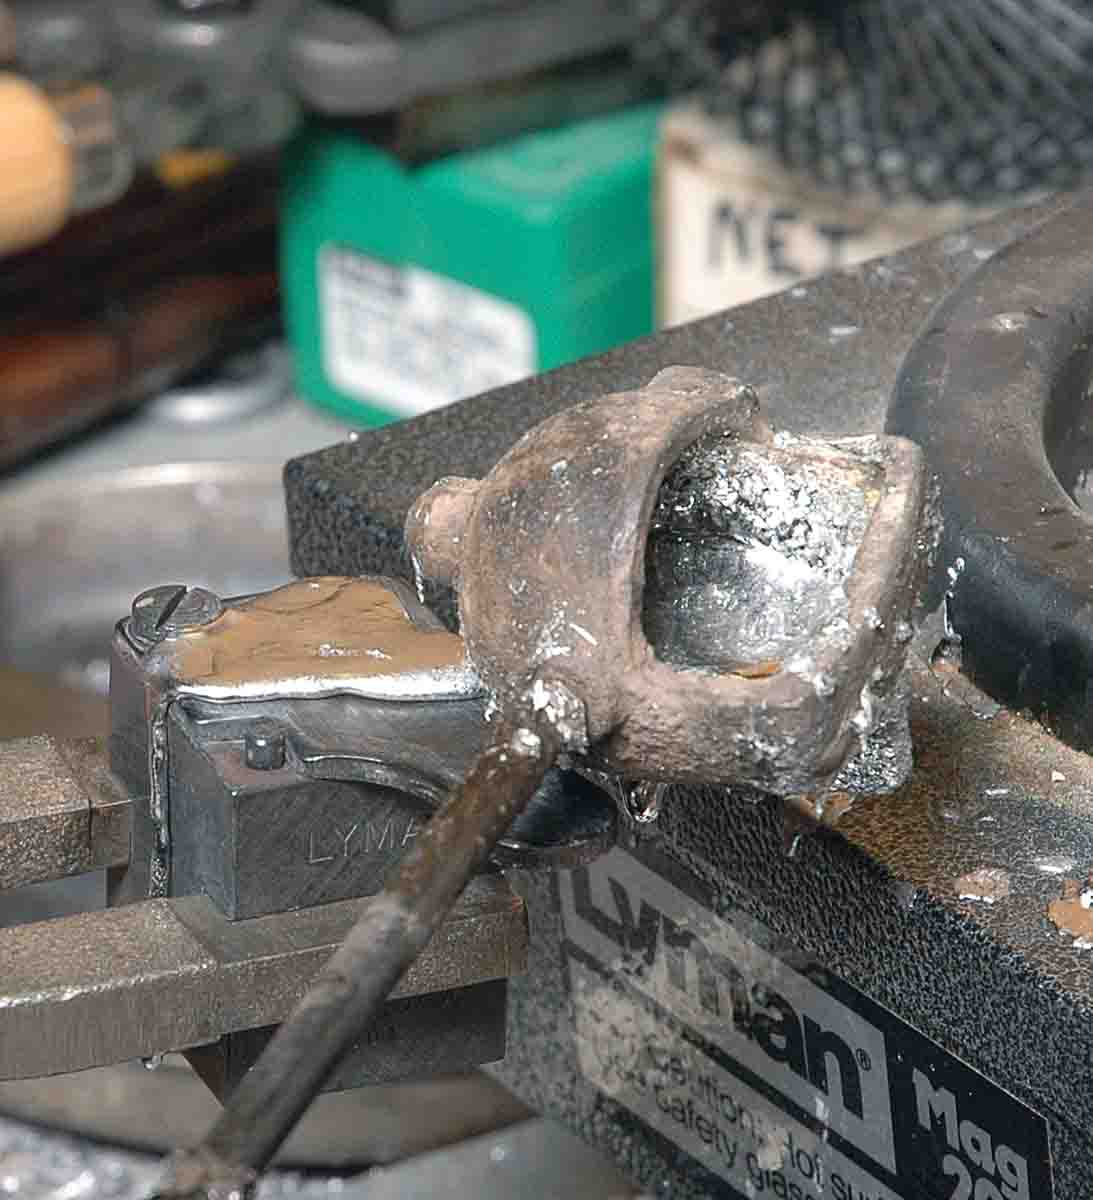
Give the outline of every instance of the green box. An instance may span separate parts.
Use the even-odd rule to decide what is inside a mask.
[[[655,103],[412,167],[353,133],[313,120],[287,152],[281,255],[282,283],[288,332],[295,351],[298,389],[304,397],[355,423],[378,424],[425,410],[652,332],[654,318],[653,169],[661,105]]]

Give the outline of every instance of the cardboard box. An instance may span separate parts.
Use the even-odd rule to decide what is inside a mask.
[[[831,269],[852,265],[967,224],[986,214],[959,204],[933,205],[909,201],[892,204],[879,197],[825,192],[811,180],[789,172],[767,152],[733,137],[725,120],[713,120],[692,103],[669,110],[662,125],[657,167],[658,281],[658,320],[664,326],[684,322],[778,291]]]

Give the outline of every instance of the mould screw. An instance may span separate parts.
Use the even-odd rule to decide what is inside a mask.
[[[256,770],[277,770],[284,766],[286,753],[285,735],[276,732],[256,731],[247,731],[244,741],[244,759],[247,767]]]
[[[223,612],[223,604],[218,596],[203,587],[189,588],[184,585],[173,584],[154,587],[139,594],[133,602],[127,630],[132,640],[141,650],[146,650],[164,638],[178,635],[203,626],[216,619]]]

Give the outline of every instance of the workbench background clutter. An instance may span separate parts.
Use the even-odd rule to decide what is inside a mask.
[[[1087,0],[1029,0],[1019,5],[985,0],[842,0],[838,3],[786,0],[728,5],[714,0],[640,0],[634,56],[649,74],[672,92],[691,89],[695,100],[667,119],[660,159],[660,318],[669,325],[792,286],[809,275],[863,261],[971,222],[1020,202],[1080,186],[1090,176],[1093,42],[1093,8]]]
[[[288,331],[296,351],[299,389],[308,400],[368,425],[421,412],[650,333],[653,327],[652,177],[659,108],[623,46],[630,33],[629,5],[610,0],[526,0],[519,5],[461,4],[459,15],[440,21],[446,6],[388,4],[385,27],[353,7],[316,6],[289,44],[289,65],[296,88],[309,106],[309,118],[286,158],[281,260]]]
[[[296,351],[298,387],[307,398],[347,418],[372,424],[399,416],[409,416],[639,337],[653,330],[653,257],[650,195],[658,110],[653,104],[416,166],[351,133],[311,123],[288,155],[282,235],[282,273],[288,329]]]
[[[1077,15],[1037,15],[1045,34],[1028,38],[1027,63],[1014,51],[1013,30],[980,6],[924,24],[910,0],[875,9],[856,0],[820,8],[803,0],[731,7],[702,0],[412,0],[238,4],[216,0],[114,0],[101,8],[75,0],[45,6],[15,2],[6,53],[15,72],[0,82],[9,122],[37,122],[40,188],[17,188],[0,218],[9,250],[35,237],[46,244],[11,261],[8,288],[41,295],[47,267],[77,292],[93,257],[105,303],[78,299],[100,336],[118,343],[85,403],[67,402],[65,419],[11,432],[9,459],[147,398],[159,385],[270,325],[278,303],[273,228],[279,224],[280,303],[302,398],[352,424],[378,424],[418,413],[777,290],[951,229],[1042,190],[1068,186],[1088,176],[1083,114],[1029,109],[1046,62],[1077,89],[1090,38]],[[177,193],[211,189],[237,158],[252,177],[283,143],[279,208],[270,203],[246,227],[216,212],[161,240],[178,253],[164,257],[131,240],[103,273],[103,246],[156,226],[141,203],[152,180],[178,209]],[[259,301],[214,305],[185,347],[121,328],[154,310],[155,286],[191,275],[216,238],[208,273],[260,286]],[[936,96],[916,77],[901,19],[935,56],[945,85]],[[982,61],[968,50],[971,25],[1003,40],[1013,61]],[[1008,95],[1003,67],[1027,72],[1025,100]],[[258,245],[244,270],[231,252]],[[962,52],[968,65],[962,74],[944,65]],[[54,411],[38,380],[39,409]],[[95,222],[70,216],[99,209]],[[858,42],[884,48],[870,58]]]
[[[195,374],[241,351],[265,350],[280,328],[276,243],[279,184],[276,152],[297,121],[297,104],[273,65],[279,42],[279,5],[224,5],[211,17],[208,5],[163,4],[158,1],[21,0],[0,10],[0,93],[0,470],[7,468],[133,409],[175,384],[193,385]]]
[[[797,285],[828,270],[859,264],[1088,177],[1079,123],[1067,135],[1047,104],[1032,112],[1045,62],[1076,86],[1088,50],[1078,7],[1038,11],[1016,44],[1013,24],[982,5],[926,23],[912,0],[874,8],[854,0],[823,7],[797,0],[727,7],[708,0],[637,0],[632,4],[526,3],[510,7],[385,5],[383,30],[357,7],[318,7],[290,50],[295,86],[312,113],[288,163],[282,263],[290,334],[297,351],[300,389],[313,402],[367,423],[411,415],[672,325]],[[398,62],[400,70],[352,76],[346,61],[376,63]],[[984,58],[975,48],[982,34],[1000,40],[1007,53]],[[925,84],[916,72],[916,46],[936,60]],[[681,97],[661,110],[636,103],[662,93]],[[334,42],[354,47],[345,59],[330,50]],[[618,109],[589,121],[590,109]],[[1014,93],[1014,70],[1028,76]],[[533,50],[527,23],[540,31]]]

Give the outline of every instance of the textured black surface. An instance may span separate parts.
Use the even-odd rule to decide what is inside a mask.
[[[752,915],[1048,1119],[1058,1200],[1088,1200],[1093,1173],[1093,1139],[1087,1101],[1093,1046],[1093,974],[1088,953],[1048,921],[1047,904],[1059,895],[1059,879],[1042,865],[1052,858],[1077,879],[1093,867],[1093,775],[1087,759],[1011,713],[992,714],[981,696],[946,691],[954,681],[921,669],[917,677],[916,778],[907,792],[851,811],[840,830],[807,837],[794,857],[786,857],[782,813],[775,802],[707,790],[677,790],[668,797],[656,834],[666,854],[713,892],[717,905]],[[759,389],[775,427],[846,432],[880,430],[902,360],[938,302],[1003,245],[1064,205],[1060,200],[658,336],[289,464],[285,474],[297,571],[403,571],[401,522],[415,495],[442,474],[481,474],[531,423],[569,402],[644,383],[666,364],[696,364],[735,373]],[[709,1195],[709,1177],[579,1078],[552,879],[544,873],[526,878],[533,940],[528,976],[513,987],[508,1055],[501,1076],[534,1106],[552,1113],[613,1154],[650,1192],[679,1198]],[[992,906],[959,900],[959,877],[984,865],[1007,869],[1013,894]]]
[[[756,805],[711,794],[702,805],[688,796],[684,818],[665,830],[664,848],[714,891],[720,906],[746,912],[809,953],[956,1056],[1013,1093],[1048,1120],[1057,1200],[1087,1200],[1093,1167],[1088,1114],[1083,1099],[1088,1083],[1090,1007],[1046,980],[976,924],[924,892],[908,904],[908,894],[886,868],[837,835],[809,838],[797,861],[782,854],[782,821],[774,802]],[[528,1104],[562,1116],[583,1136],[607,1148],[649,1191],[674,1197],[708,1196],[708,1177],[688,1157],[643,1134],[627,1111],[581,1081],[565,989],[561,935],[548,886],[540,879],[529,895],[535,956],[527,985],[517,989],[507,1058],[500,1075]]]
[[[945,520],[942,560],[955,574],[936,579],[934,601],[948,588],[951,621],[963,639],[963,668],[990,692],[1014,708],[1034,710],[1067,740],[1088,750],[1093,744],[1089,681],[1093,673],[1093,614],[1089,599],[1093,581],[1093,520],[1073,500],[1090,466],[1088,398],[1091,359],[1089,330],[1093,324],[1093,204],[1080,204],[999,254],[960,286],[931,319],[929,332],[916,343],[901,372],[887,426],[921,444],[938,478]]]

